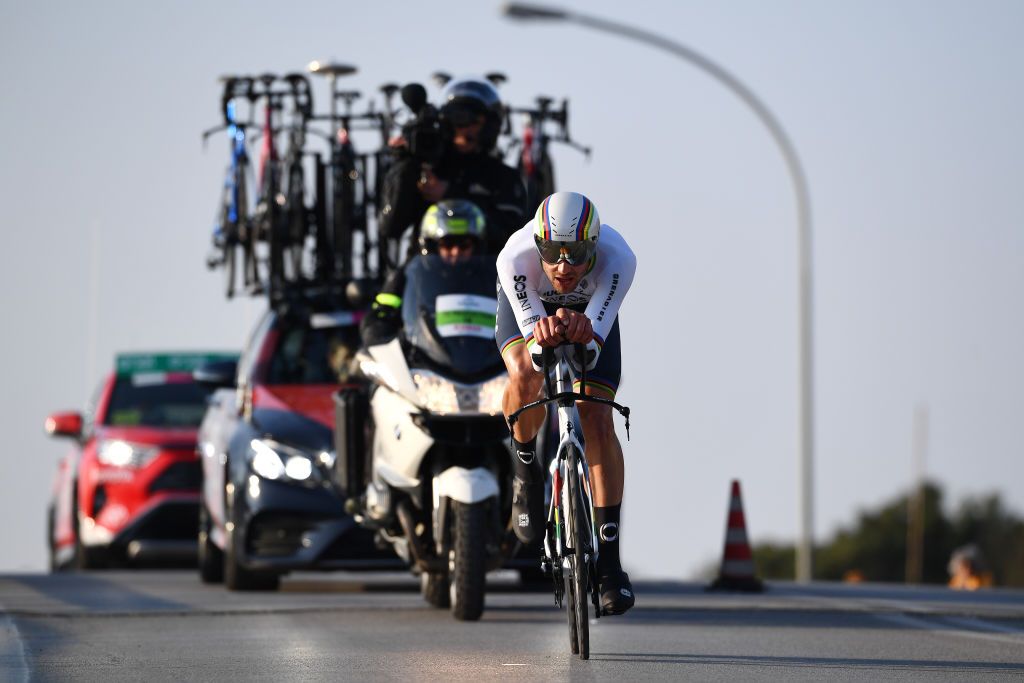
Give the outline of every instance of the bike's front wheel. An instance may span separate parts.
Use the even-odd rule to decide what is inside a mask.
[[[566,477],[567,510],[566,521],[569,528],[568,538],[572,539],[572,552],[569,558],[570,570],[566,575],[567,612],[570,625],[570,637],[572,641],[572,652],[579,655],[580,659],[589,659],[589,619],[588,608],[589,564],[587,556],[590,543],[590,531],[587,521],[587,516],[583,509],[581,481],[576,466],[577,457],[568,458]]]

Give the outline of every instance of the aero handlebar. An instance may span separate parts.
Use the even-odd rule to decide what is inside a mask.
[[[542,347],[542,366],[544,370],[545,380],[546,397],[526,404],[507,417],[510,435],[522,412],[551,403],[570,402],[574,401],[598,403],[612,407],[620,413],[625,419],[627,442],[629,439],[630,419],[630,408],[619,404],[611,400],[593,396],[580,392],[563,392],[555,395],[551,382],[550,369],[556,364],[555,351],[553,347]],[[572,345],[577,359],[584,359],[586,351],[584,345],[576,343]],[[586,391],[586,370],[585,363],[581,363],[581,390]],[[559,347],[568,346],[570,342],[563,342]]]

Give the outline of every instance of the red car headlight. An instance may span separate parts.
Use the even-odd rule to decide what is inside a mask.
[[[97,460],[103,464],[122,467],[143,467],[153,460],[159,454],[159,449],[153,446],[137,444],[117,439],[100,441],[97,452]]]

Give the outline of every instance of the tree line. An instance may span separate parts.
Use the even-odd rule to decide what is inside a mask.
[[[995,586],[1024,586],[1024,519],[1009,511],[998,494],[967,498],[948,515],[945,511],[942,488],[932,482],[923,487],[923,550],[921,558],[921,582],[928,584],[946,584],[950,577],[948,569],[952,552],[970,544],[976,545]],[[829,541],[814,548],[814,578],[822,580],[858,580],[884,582],[904,582],[907,578],[908,527],[912,494],[904,494],[876,509],[861,512],[854,526],[839,529]],[[753,554],[760,577],[767,579],[792,579],[795,574],[795,549],[793,545],[766,543],[753,546]]]

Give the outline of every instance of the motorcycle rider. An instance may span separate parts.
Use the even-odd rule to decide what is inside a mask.
[[[634,276],[637,259],[618,231],[600,222],[596,208],[588,198],[575,192],[556,192],[541,203],[534,218],[510,237],[497,259],[499,286],[495,337],[510,377],[503,399],[504,412],[506,416],[540,397],[543,379],[540,367],[541,347],[553,347],[565,342],[586,344],[587,394],[613,399],[620,379],[621,363],[617,312]],[[621,614],[633,606],[635,600],[628,576],[621,568],[619,553],[619,525],[624,476],[623,458],[609,406],[584,402],[578,404],[592,478],[595,523],[599,533],[598,574],[603,614]],[[544,408],[536,408],[522,414],[513,429],[514,444],[513,527],[522,543],[532,543],[544,533],[544,470],[536,451],[536,436],[545,420]]]
[[[483,213],[477,205],[467,200],[456,199],[441,201],[429,207],[423,217],[420,225],[419,248],[422,257],[436,252],[444,262],[453,265],[465,261],[481,251],[487,235],[487,223]],[[407,263],[403,267],[395,270],[389,275],[367,314],[360,323],[360,331],[364,345],[368,346],[387,342],[397,334],[402,324],[401,311],[402,297],[406,284]]]
[[[504,110],[496,89],[487,81],[468,78],[453,80],[443,89],[439,120],[443,144],[440,157],[435,163],[427,164],[412,156],[401,157],[389,170],[385,179],[380,225],[382,236],[398,241],[407,227],[418,223],[428,206],[444,199],[458,198],[472,200],[483,212],[489,224],[484,253],[495,254],[503,247],[508,236],[522,225],[527,215],[525,187],[517,171],[493,154],[504,116]],[[414,240],[407,256],[415,256]]]

